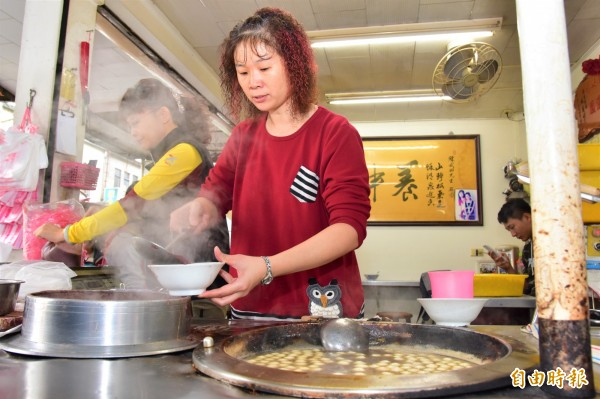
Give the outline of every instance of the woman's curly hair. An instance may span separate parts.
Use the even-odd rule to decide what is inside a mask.
[[[317,96],[316,77],[316,65],[308,37],[300,23],[289,13],[280,9],[267,7],[257,10],[255,14],[236,25],[221,45],[220,71],[221,85],[224,95],[226,105],[235,117],[245,116],[254,117],[262,113],[253,105],[245,95],[237,80],[237,72],[235,66],[234,53],[239,44],[249,43],[257,55],[259,45],[264,44],[272,49],[283,58],[291,88],[291,110],[293,117],[305,114],[316,101]]]

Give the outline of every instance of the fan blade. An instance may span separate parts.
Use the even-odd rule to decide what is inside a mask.
[[[460,81],[447,83],[442,86],[442,90],[444,94],[454,99],[462,100],[467,99],[472,96],[475,91],[475,87],[469,87],[462,84],[462,83]]]
[[[492,79],[497,72],[499,64],[497,60],[489,59],[491,60],[487,60],[480,64],[475,66],[472,70],[472,73],[478,75],[478,79],[479,83],[484,83]]]
[[[450,78],[455,80],[461,78],[465,69],[468,67],[471,61],[474,56],[474,50],[467,48],[466,49],[462,49],[456,53],[450,56],[444,66],[444,74]]]

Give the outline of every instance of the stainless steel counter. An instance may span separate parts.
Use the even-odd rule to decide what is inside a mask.
[[[524,295],[517,297],[490,297],[485,306],[490,307],[524,308],[536,308],[535,296]],[[363,287],[396,287],[400,288],[411,287],[419,287],[419,282],[413,281],[374,280],[363,280],[362,283]]]
[[[193,369],[192,350],[176,354],[109,360],[37,358],[12,355],[0,350],[0,398],[7,399],[36,398],[143,398],[147,399],[182,398],[201,398],[205,399],[230,398],[238,399],[251,398],[276,398],[281,396],[246,391],[221,382],[198,373]],[[551,398],[539,388],[528,386],[523,389],[511,387],[459,396],[468,399],[534,398]],[[475,330],[516,340],[525,345],[537,348],[537,341],[529,335],[524,333],[516,326],[471,326]],[[594,374],[598,392],[598,383],[600,379],[600,367],[594,366]],[[244,328],[244,322],[235,321],[236,327]]]
[[[363,280],[362,283],[363,286],[380,286],[403,287],[419,287],[419,281],[404,281],[382,280]]]
[[[416,322],[417,317],[420,311],[421,307],[417,301],[422,295],[419,288],[419,282],[415,281],[371,280],[363,280],[362,283],[364,289],[365,301],[365,316],[368,318],[374,317],[378,312],[410,312],[413,316],[412,321]],[[526,324],[531,317],[536,306],[535,297],[523,295],[518,297],[490,297],[485,306],[488,311],[495,311],[494,307],[521,311],[525,316],[512,324]],[[508,324],[504,322],[482,323],[480,324]],[[531,310],[531,316],[527,309]]]
[[[536,299],[534,296],[524,295],[517,297],[490,297],[486,303],[484,307],[495,307],[518,308],[524,308],[535,309],[536,305]]]

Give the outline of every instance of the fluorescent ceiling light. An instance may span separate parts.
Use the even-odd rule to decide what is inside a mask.
[[[331,104],[349,104],[366,104],[389,103],[416,102],[437,101],[448,100],[452,99],[449,97],[445,98],[441,96],[433,95],[428,96],[413,96],[381,97],[345,99],[335,99],[327,102]]]
[[[375,44],[385,44],[422,41],[469,41],[476,38],[489,37],[501,28],[502,18],[488,18],[486,19],[407,24],[326,30],[306,32],[311,40],[313,48],[325,48]]]
[[[338,105],[365,104],[397,103],[410,102],[417,102],[451,100],[449,96],[440,96],[430,91],[409,90],[407,91],[394,91],[372,92],[342,93],[335,93],[325,94],[326,99],[329,104]]]
[[[489,31],[480,31],[469,33],[452,33],[430,34],[412,35],[390,36],[384,36],[350,39],[333,39],[314,42],[310,45],[314,48],[333,48],[367,45],[390,44],[411,42],[442,41],[471,41],[476,38],[483,38],[493,36],[493,32]]]

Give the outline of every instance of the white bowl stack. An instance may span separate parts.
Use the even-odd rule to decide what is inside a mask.
[[[416,298],[431,318],[437,325],[448,326],[466,326],[475,320],[488,300],[488,298]]]

